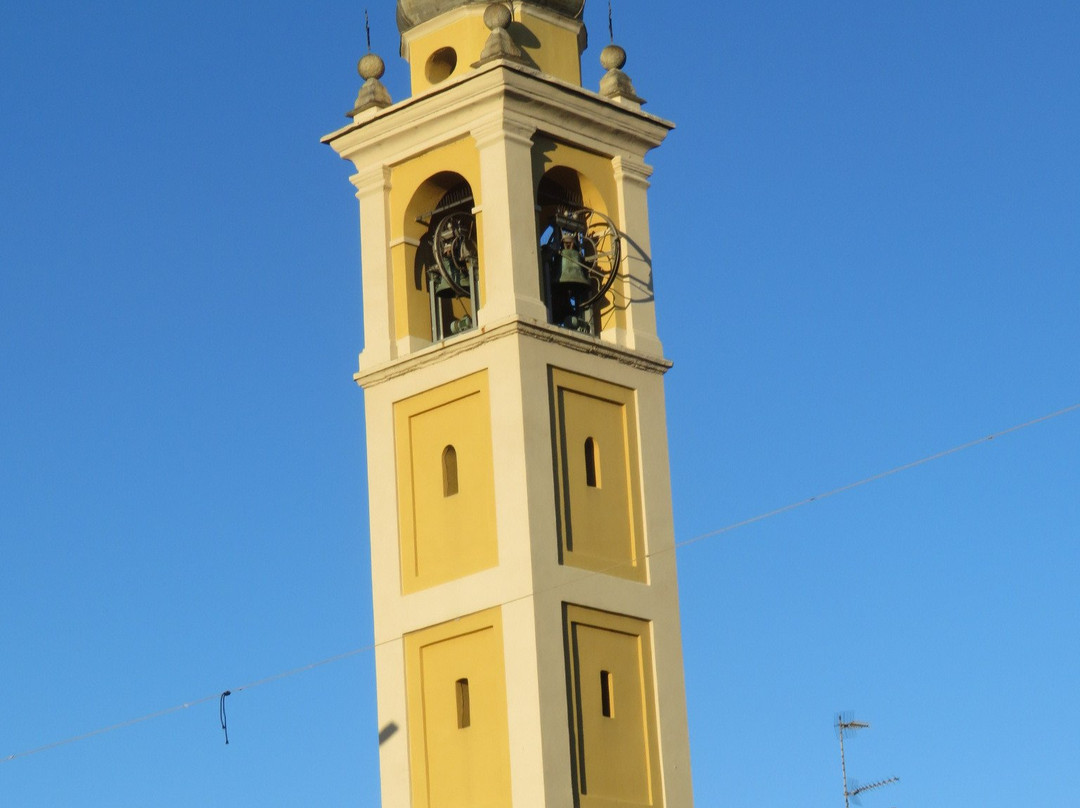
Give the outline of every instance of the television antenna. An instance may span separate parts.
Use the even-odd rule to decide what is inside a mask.
[[[845,731],[850,733],[871,727],[868,723],[857,721],[851,716],[839,714],[835,726],[839,737],[845,808],[850,808],[850,800],[854,799],[857,804],[859,803],[859,795],[867,791],[900,781],[898,777],[892,777],[864,785],[859,785],[852,780],[850,789],[846,771],[846,766],[844,744],[844,735]]]

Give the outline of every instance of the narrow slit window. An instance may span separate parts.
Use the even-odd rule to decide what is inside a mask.
[[[614,705],[613,700],[613,677],[610,671],[600,670],[600,676],[601,698],[601,709],[603,717],[612,718]]]
[[[447,445],[442,453],[443,481],[444,496],[447,497],[457,494],[459,489],[458,478],[458,469],[456,448],[452,445]]]
[[[584,444],[586,486],[596,488],[600,487],[599,475],[598,448],[596,441],[591,437],[587,437]]]
[[[470,705],[469,682],[467,678],[461,678],[456,681],[455,687],[457,714],[457,725],[459,729],[469,728],[471,722]]]

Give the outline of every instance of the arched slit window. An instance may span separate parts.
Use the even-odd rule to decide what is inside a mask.
[[[469,685],[469,681],[466,677],[456,680],[455,689],[457,720],[457,725],[459,729],[468,728],[471,724],[471,715]]]
[[[614,718],[614,704],[613,677],[611,672],[604,670],[600,670],[601,700],[601,711],[603,716],[609,718]]]
[[[452,445],[447,445],[442,454],[443,483],[444,497],[448,497],[457,494],[459,489],[458,476],[458,468],[456,448]]]
[[[584,448],[585,470],[586,483],[587,487],[600,488],[598,453],[598,446],[594,438],[589,437],[585,439]]]

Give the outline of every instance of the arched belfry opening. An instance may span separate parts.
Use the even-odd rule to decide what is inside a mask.
[[[428,180],[418,191],[409,207],[405,231],[414,233],[417,241],[412,263],[411,290],[423,293],[426,299],[431,339],[436,342],[472,329],[476,326],[480,300],[480,261],[474,200],[472,188],[464,178],[454,172],[443,172]]]
[[[601,334],[603,313],[612,306],[609,293],[617,275],[622,247],[620,235],[598,191],[573,168],[557,166],[544,173],[538,185],[537,198],[541,270],[541,287],[550,322],[563,328],[591,335]]]

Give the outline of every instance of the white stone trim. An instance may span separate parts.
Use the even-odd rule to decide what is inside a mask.
[[[613,360],[636,369],[662,374],[672,367],[673,363],[665,358],[647,356],[599,339],[540,322],[512,318],[421,348],[414,348],[414,352],[399,359],[369,368],[361,368],[353,377],[357,384],[366,389],[419,369],[444,362],[448,358],[469,352],[495,341],[514,336],[522,336],[564,347],[574,351]]]

